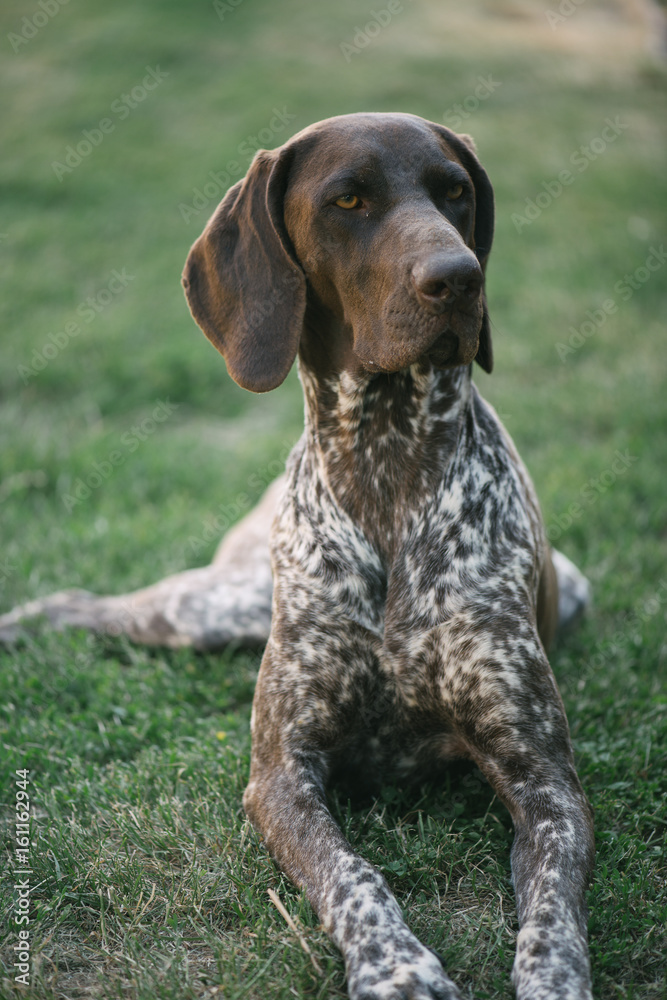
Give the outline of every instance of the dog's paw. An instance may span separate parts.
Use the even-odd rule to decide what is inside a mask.
[[[348,969],[348,988],[350,1000],[461,1000],[460,992],[446,973],[438,956],[415,940],[406,947],[394,948],[390,945],[372,944],[363,949],[356,968]]]

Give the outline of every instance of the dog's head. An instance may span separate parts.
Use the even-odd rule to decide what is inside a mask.
[[[258,152],[245,178],[230,189],[189,253],[182,280],[193,317],[225,358],[231,376],[244,388],[263,392],[278,386],[289,372],[299,347],[326,359],[331,368],[349,367],[369,372],[397,372],[426,357],[437,367],[451,367],[477,361],[488,372],[493,365],[490,332],[484,292],[484,270],[493,239],[493,188],[475,154],[471,139],[409,114],[366,114],[333,117],[303,130],[278,149]]]

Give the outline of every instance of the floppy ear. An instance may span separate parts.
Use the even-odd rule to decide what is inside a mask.
[[[474,232],[474,250],[484,274],[492,243],[494,227],[494,202],[493,189],[486,173],[477,158],[475,143],[469,135],[460,135],[437,123],[430,123],[454,150],[473,182],[476,202]],[[493,356],[490,325],[485,292],[482,296],[483,308],[483,317],[479,337],[479,346],[475,359],[486,372],[491,373],[493,366]]]
[[[279,386],[287,375],[295,359],[302,330],[306,297],[305,277],[295,257],[283,220],[283,199],[292,153],[287,149],[257,152],[245,178],[228,191],[201,235],[191,248],[184,270],[182,281],[192,315],[207,337],[224,357],[231,377],[242,387],[255,392],[264,392]]]

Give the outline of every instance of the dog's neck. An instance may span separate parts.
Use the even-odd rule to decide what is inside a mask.
[[[421,362],[400,373],[374,375],[358,371],[318,372],[302,355],[299,360],[299,372],[305,394],[306,442],[320,477],[342,508],[354,519],[389,564],[406,515],[418,508],[423,497],[437,495],[437,488],[457,447],[471,409],[471,365],[438,371],[428,362]]]

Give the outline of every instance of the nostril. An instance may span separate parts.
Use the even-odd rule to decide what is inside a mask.
[[[445,280],[433,280],[431,281],[426,281],[418,285],[418,291],[427,296],[444,300],[449,299],[453,294],[457,294],[456,290],[451,288]]]
[[[482,286],[483,276],[478,262],[472,253],[451,256],[440,254],[435,255],[417,263],[412,269],[412,280],[418,296],[427,304],[439,304],[448,302],[460,296],[477,294]]]

